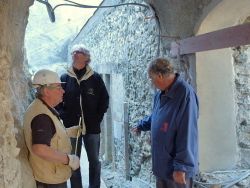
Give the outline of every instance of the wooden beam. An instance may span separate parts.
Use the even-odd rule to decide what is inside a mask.
[[[193,37],[188,38],[174,42],[171,43],[171,52],[170,50],[171,55],[176,57],[178,54],[181,55],[194,53],[204,51],[212,50],[231,47],[245,45],[250,44],[250,22],[249,24],[245,24],[231,27],[204,34]]]

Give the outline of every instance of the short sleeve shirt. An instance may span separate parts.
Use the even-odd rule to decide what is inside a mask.
[[[32,135],[32,144],[45,144],[49,146],[52,138],[56,132],[55,126],[52,120],[48,115],[44,114],[40,114],[36,116],[35,116],[32,121],[31,123]],[[41,98],[40,100],[44,103],[42,104],[46,105],[49,110],[60,120],[58,112],[53,108],[52,108],[45,103]]]
[[[48,115],[44,114],[40,114],[33,118],[33,119],[31,123],[32,135],[32,144],[45,144],[49,146],[50,146],[50,144],[51,140],[55,133],[56,132],[54,124],[52,120]]]

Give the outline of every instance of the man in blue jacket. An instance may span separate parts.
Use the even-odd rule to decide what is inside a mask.
[[[156,188],[191,188],[193,179],[198,170],[198,133],[197,124],[199,108],[198,101],[196,94],[192,87],[187,82],[183,80],[179,74],[175,74],[169,61],[163,58],[157,58],[149,64],[148,70],[148,74],[154,86],[159,89],[154,98],[154,103],[152,112],[150,116],[147,116],[139,122],[138,126],[132,130],[136,132],[151,130],[152,156],[152,166],[153,172],[156,177]]]
[[[61,81],[66,83],[63,86],[64,92],[63,102],[57,108],[64,123],[65,127],[70,127],[79,124],[79,120],[82,127],[82,133],[78,140],[76,139],[72,139],[73,154],[75,151],[76,141],[78,141],[77,148],[77,154],[80,158],[82,144],[82,140],[84,143],[89,163],[89,188],[100,188],[100,182],[101,164],[99,160],[100,136],[101,129],[99,128],[104,115],[108,108],[109,102],[109,96],[104,83],[100,75],[92,70],[89,64],[91,60],[90,57],[90,53],[82,44],[73,46],[71,51],[72,59],[72,67],[68,68],[67,73],[61,76]],[[74,171],[70,180],[71,182],[71,188],[82,188],[81,173],[79,168],[78,170]]]

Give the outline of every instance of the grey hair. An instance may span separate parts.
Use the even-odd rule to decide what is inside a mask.
[[[35,97],[40,99],[41,98],[42,98],[44,94],[44,90],[45,86],[41,86],[41,87],[36,88],[35,95]]]
[[[78,51],[84,54],[85,55],[90,56],[90,53],[88,49],[87,50],[83,44],[76,44],[72,46],[71,50],[71,54],[72,56],[74,52]]]
[[[157,58],[155,59],[151,62],[149,63],[148,68],[148,73],[167,75],[174,73],[174,71],[173,67],[169,61],[170,60],[168,60],[164,58]]]

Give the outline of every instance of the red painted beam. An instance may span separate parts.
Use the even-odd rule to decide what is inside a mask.
[[[189,54],[197,52],[212,50],[237,46],[245,45],[250,44],[250,23],[248,24],[240,25],[231,27],[200,35],[199,35],[174,42],[171,43],[171,52],[170,50],[171,55],[176,56],[177,56],[180,51],[179,55]]]

